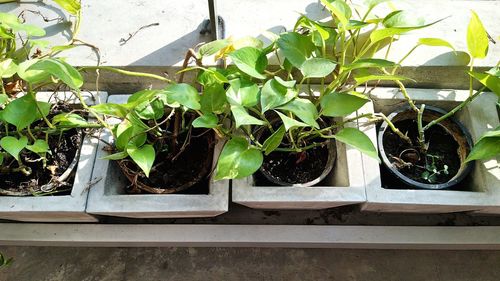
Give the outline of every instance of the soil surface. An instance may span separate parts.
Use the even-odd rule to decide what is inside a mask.
[[[32,174],[28,176],[21,173],[16,173],[0,174],[0,188],[11,192],[20,193],[17,195],[42,195],[40,187],[50,182],[52,178],[57,178],[65,172],[72,162],[82,143],[82,132],[78,133],[77,129],[70,129],[61,134],[57,134],[49,135],[48,142],[51,153],[46,154],[46,162],[45,167],[38,154],[32,152],[25,149],[21,152],[20,157],[23,163],[32,169]],[[71,188],[73,184],[76,168],[65,182],[49,193],[53,195],[66,195],[71,193]],[[71,111],[71,106],[64,104],[59,104],[52,107],[49,119],[53,116],[60,113]],[[3,164],[11,163],[12,167],[17,167],[16,159],[11,158],[5,158]],[[43,138],[44,135],[34,135],[38,138]],[[40,122],[34,126],[44,125]]]
[[[285,183],[296,184],[309,182],[319,177],[323,172],[328,161],[329,150],[327,146],[315,147],[299,153],[279,152],[273,152],[266,156],[265,155],[261,170],[273,176],[277,180]]]
[[[185,190],[183,193],[194,194],[208,194],[208,178],[211,172],[214,147],[215,142],[213,131],[205,133],[207,129],[193,129],[189,143],[181,153],[173,160],[174,155],[168,150],[157,153],[149,178],[147,178],[138,166],[128,158],[121,162],[120,166],[129,179],[132,183],[126,192],[133,193],[179,193]],[[178,147],[181,147],[187,135],[183,134],[179,136],[179,142]],[[134,183],[133,177],[137,176],[137,182]],[[154,150],[159,151],[156,146]]]
[[[384,147],[386,155],[391,162],[404,175],[416,181],[427,184],[438,184],[445,183],[455,176],[460,168],[461,163],[457,152],[459,146],[455,139],[443,128],[439,125],[435,125],[425,132],[426,141],[429,145],[426,155],[420,151],[419,146],[411,146],[394,133],[388,128],[384,134]],[[395,126],[404,134],[407,132],[408,136],[414,144],[418,144],[418,132],[416,120],[403,120],[395,122]],[[424,127],[427,123],[423,122]]]

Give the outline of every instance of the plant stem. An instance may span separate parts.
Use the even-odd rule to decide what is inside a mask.
[[[465,100],[450,111],[446,114],[428,123],[423,129],[424,132],[434,125],[438,124],[440,122],[452,116],[453,115],[477,97],[483,92],[486,87],[482,87],[482,88],[472,95],[470,96]]]
[[[394,123],[385,116],[385,114],[381,113],[377,113],[376,115],[380,116],[388,125],[394,133],[395,133],[402,139],[412,146],[413,146],[413,144],[408,136],[404,135],[399,129],[395,127]]]
[[[38,111],[42,117],[45,123],[51,128],[55,128],[55,127],[47,118],[43,113],[36,99],[36,95],[30,90],[29,89],[29,93],[33,98],[35,102],[35,105]]]
[[[148,73],[129,71],[116,68],[108,66],[86,66],[79,69],[84,70],[103,70],[125,75],[130,76],[140,77],[151,78],[155,79],[169,83],[175,84],[175,82],[167,78],[157,75]]]
[[[420,108],[417,113],[417,122],[419,138],[418,139],[420,147],[422,151],[426,151],[425,140],[425,136],[424,131],[422,127],[422,121],[423,113],[425,109],[425,104],[422,104]]]

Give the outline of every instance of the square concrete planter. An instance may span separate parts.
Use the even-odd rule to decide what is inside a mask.
[[[497,159],[482,161],[476,161],[475,168],[465,181],[465,191],[443,190],[422,190],[388,189],[382,187],[380,168],[365,171],[367,201],[361,208],[366,211],[387,212],[443,213],[481,210],[496,202],[497,206],[500,206],[500,167]],[[499,119],[495,106],[498,99],[493,93],[484,93],[454,116],[469,130],[474,142],[489,129],[499,127]],[[468,97],[469,91],[424,89],[408,89],[409,94],[416,102],[439,107],[448,110],[452,108]],[[378,88],[372,92],[374,103],[375,111],[387,114],[406,104],[404,99],[398,89],[390,88]],[[371,139],[376,143],[376,132],[372,129],[376,126],[372,125],[365,128]],[[363,162],[376,164],[375,160],[363,156]],[[364,110],[373,110],[373,108],[367,108]]]
[[[119,168],[117,162],[101,159],[109,154],[102,149],[107,145],[100,141],[98,149],[97,156],[92,177],[100,181],[90,190],[89,200],[87,206],[87,213],[101,215],[106,215],[119,217],[140,218],[171,218],[194,217],[213,217],[228,211],[229,189],[229,181],[216,181],[210,180],[209,189],[209,193],[200,195],[196,194],[125,194],[125,187],[130,184]],[[113,103],[125,103],[130,95],[113,95],[109,97],[108,102]],[[107,132],[103,132],[100,138],[109,143],[113,142],[112,136]],[[216,147],[214,153],[214,166],[221,149],[222,143],[219,143]]]
[[[36,222],[93,222],[97,221],[94,217],[85,213],[89,187],[92,183],[91,174],[96,154],[97,144],[97,132],[94,136],[86,135],[83,141],[81,149],[73,187],[70,195],[53,196],[21,197],[0,196],[0,219]],[[88,105],[96,104],[107,99],[107,94],[103,92],[97,93],[83,93],[85,100]],[[79,100],[70,93],[66,92],[58,94],[58,98],[67,97],[70,103],[79,104]],[[53,100],[54,97],[52,93],[37,93],[37,99],[49,102]]]
[[[327,177],[321,186],[306,187],[286,186],[255,186],[253,175],[245,178],[233,180],[232,199],[233,202],[257,209],[323,209],[365,202],[366,198],[364,184],[363,171],[377,168],[379,164],[371,162],[364,163],[360,152],[355,149],[340,142],[336,142],[337,150],[337,158],[331,173]]]

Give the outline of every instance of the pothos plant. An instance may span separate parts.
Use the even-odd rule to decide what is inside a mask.
[[[12,263],[13,259],[11,258],[9,258],[5,257],[0,251],[0,269],[4,268],[8,266]]]
[[[85,113],[62,102],[55,102],[40,101],[36,94],[44,88],[53,88],[55,93],[62,89],[70,89],[82,102],[82,106],[87,107],[80,92],[83,80],[79,71],[70,65],[62,58],[55,57],[58,53],[75,45],[75,37],[66,45],[52,47],[45,52],[40,49],[47,49],[48,42],[34,39],[45,35],[44,29],[25,23],[15,15],[0,12],[0,123],[2,128],[0,132],[0,176],[3,184],[0,188],[0,194],[24,196],[59,192],[58,188],[66,186],[78,157],[75,154],[75,159],[65,159],[62,164],[58,150],[58,143],[64,142],[64,134],[70,130],[97,127],[102,127],[98,124],[90,124],[84,119]],[[72,14],[78,17],[80,4],[75,1],[55,1]],[[74,136],[71,141],[67,140],[66,146],[78,145],[79,141]],[[77,20],[73,32],[73,37],[77,34],[79,20]],[[36,175],[32,168],[42,168]],[[62,171],[63,166],[67,167],[68,171]]]
[[[377,151],[367,136],[354,126],[345,126],[361,118],[376,118],[387,119],[382,113],[357,115],[351,115],[371,100],[366,88],[358,90],[369,83],[382,80],[399,81],[407,78],[386,71],[396,68],[407,56],[396,62],[373,57],[379,49],[397,39],[399,35],[429,26],[440,20],[430,23],[411,17],[410,13],[398,10],[379,18],[371,13],[376,6],[387,1],[367,1],[365,6],[354,7],[341,0],[332,1],[322,0],[323,5],[331,14],[331,18],[323,21],[312,20],[305,15],[300,16],[293,30],[276,35],[268,34],[271,43],[265,47],[262,41],[251,37],[235,40],[231,38],[208,43],[200,47],[196,54],[197,65],[184,71],[199,71],[198,80],[203,92],[218,92],[213,95],[220,112],[204,113],[200,118],[210,123],[205,127],[216,126],[221,119],[215,117],[230,115],[232,123],[227,131],[230,139],[225,145],[218,162],[216,179],[241,178],[251,175],[261,167],[266,156],[274,152],[286,152],[296,158],[296,165],[304,160],[307,150],[325,146],[333,139],[347,144],[378,160]],[[446,41],[435,38],[422,38],[418,45],[443,46],[449,45]],[[203,67],[202,63],[205,58],[212,56],[223,61],[224,67]],[[270,57],[278,61],[274,68],[269,65]],[[260,138],[262,129],[268,131],[264,139]],[[368,29],[369,37],[364,34]],[[333,123],[331,118],[337,118]]]

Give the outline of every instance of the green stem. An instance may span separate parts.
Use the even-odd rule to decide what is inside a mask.
[[[431,127],[448,118],[452,116],[466,105],[468,104],[481,94],[486,88],[487,87],[483,87],[475,93],[462,102],[446,114],[428,123],[423,129],[424,132],[430,128]]]
[[[158,75],[147,73],[130,71],[119,69],[113,67],[107,66],[87,66],[79,68],[82,70],[103,70],[112,72],[129,76],[141,77],[157,79],[158,80],[173,84],[175,84],[175,82],[167,78]]]
[[[425,151],[426,151],[425,146],[425,136],[424,131],[422,127],[422,123],[423,115],[425,108],[425,104],[422,104],[420,108],[417,113],[417,123],[419,138],[418,137],[419,144],[422,150]]]
[[[390,120],[389,119],[385,114],[381,113],[377,113],[376,115],[380,116],[388,125],[392,131],[396,134],[402,139],[412,146],[414,146],[413,145],[409,137],[403,134],[399,129],[395,127],[394,123]]]
[[[42,117],[44,121],[47,125],[47,126],[51,128],[55,128],[55,127],[47,118],[43,113],[36,99],[36,95],[29,88],[29,93],[33,98],[35,101],[35,105],[39,113]]]

